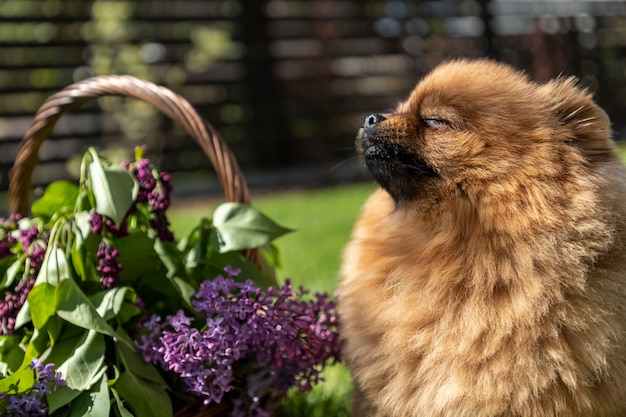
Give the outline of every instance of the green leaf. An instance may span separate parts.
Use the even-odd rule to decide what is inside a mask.
[[[57,287],[46,282],[40,284],[33,287],[28,296],[29,309],[31,318],[34,326],[39,329],[43,329],[47,323],[49,318],[55,315],[57,306],[56,303],[56,297]]]
[[[113,364],[112,366],[111,364],[108,374],[109,378],[107,382],[108,386],[111,387],[116,383],[118,378],[119,378],[120,372],[119,367]],[[111,374],[112,372],[113,376],[111,378]]]
[[[51,412],[70,403],[83,392],[91,388],[93,384],[102,378],[106,368],[104,364],[105,356],[105,343],[104,336],[96,331],[82,331],[76,335],[71,336],[59,341],[50,351],[46,360],[57,364],[57,369],[67,383],[67,387],[62,387],[47,396]]]
[[[131,413],[125,408],[121,399],[116,389],[112,387],[111,386],[110,390],[113,395],[115,399],[116,405],[117,405],[120,417],[134,417],[132,413]]]
[[[219,249],[220,253],[251,248],[255,248],[266,244],[278,237],[292,231],[292,230],[279,225],[257,210],[247,205],[238,203],[229,202],[222,204],[216,208],[213,218],[213,223],[216,230],[219,243]]]
[[[76,285],[73,281],[68,280],[59,285],[59,305],[56,313],[60,317],[70,323],[85,329],[93,330],[116,338],[115,332],[106,321],[102,318],[86,296]]]
[[[62,350],[67,357],[65,361],[56,367],[63,375],[63,379],[67,382],[68,387],[83,391],[90,388],[93,383],[94,377],[101,369],[104,363],[105,355],[105,340],[103,335],[93,330],[89,330],[82,333],[79,337],[75,337],[58,343],[52,350]]]
[[[47,186],[43,196],[32,204],[31,211],[34,216],[49,219],[55,215],[67,211],[72,211],[79,193],[79,187],[74,183],[64,180],[61,180],[53,182]]]
[[[116,225],[119,225],[132,205],[137,194],[138,190],[138,183],[128,171],[120,167],[108,166],[104,166],[99,158],[94,152],[93,160],[89,166],[89,175],[91,182],[91,186],[95,200],[97,212],[108,217],[114,221]]]
[[[126,345],[120,344],[116,346],[116,352],[118,359],[123,365],[125,369],[120,375],[115,386],[121,396],[129,403],[137,417],[151,416],[160,417],[168,417],[172,415],[172,406],[166,391],[167,386],[160,374],[153,365],[145,361],[136,351],[128,349]],[[117,329],[121,338],[130,340],[128,336],[121,329]],[[123,408],[120,398],[116,396],[116,401],[119,407]]]
[[[184,256],[184,263],[187,270],[191,270],[197,267],[202,261],[202,256],[206,251],[206,247],[204,248],[198,243],[191,246]]]
[[[24,325],[31,322],[32,320],[30,312],[30,307],[28,302],[26,299],[26,301],[22,306],[17,315],[14,328],[17,329],[21,328]]]
[[[49,337],[51,343],[53,346],[56,342],[64,326],[64,321],[57,316],[52,316],[48,321],[45,329]]]
[[[196,289],[190,285],[187,281],[183,279],[178,277],[174,277],[172,281],[175,287],[183,301],[190,307],[192,306],[191,302],[193,297],[196,292]]]
[[[176,276],[184,275],[184,266],[180,256],[180,254],[175,245],[170,242],[164,242],[158,239],[154,241],[154,250],[163,264],[166,268],[168,278],[172,278]]]
[[[81,390],[74,389],[67,386],[62,386],[56,390],[46,396],[47,401],[50,414],[69,404],[82,394]]]
[[[260,248],[262,254],[264,259],[272,266],[276,268],[282,268],[281,254],[278,248],[275,244],[270,244]]]
[[[88,256],[88,252],[85,245],[76,239],[71,250],[70,260],[76,274],[82,282],[98,282],[99,278],[99,275],[93,262]]]
[[[17,257],[10,255],[0,260],[0,274],[2,274],[0,280],[0,289],[6,288],[13,284],[20,271],[22,271],[24,263],[24,257]]]
[[[115,240],[114,245],[119,251],[118,262],[122,264],[123,268],[120,272],[120,280],[126,282],[131,281],[144,276],[153,274],[159,266],[159,258],[154,249],[155,239],[151,238],[144,233],[133,233],[129,235]]]
[[[119,394],[131,407],[136,417],[172,417],[173,413],[171,402],[167,393],[159,384],[142,378],[127,369],[120,376],[115,386]]]
[[[96,306],[96,310],[101,317],[105,320],[109,320],[118,315],[121,310],[128,293],[133,291],[128,287],[116,287],[109,290],[99,292],[90,297],[92,303]]]
[[[74,244],[77,246],[82,246],[89,252],[95,254],[102,239],[103,238],[99,235],[91,233],[91,219],[92,213],[87,211],[82,211],[76,214],[72,230],[75,236]]]
[[[156,383],[163,388],[167,387],[166,383],[163,379],[160,374],[152,364],[144,360],[141,355],[134,350],[131,350],[125,345],[120,344],[116,346],[116,353],[119,359],[126,369],[130,371],[134,374],[143,379]],[[130,337],[122,329],[118,329],[121,338],[131,341]]]
[[[0,378],[7,376],[9,372],[14,372],[24,360],[24,348],[20,344],[20,338],[17,336],[0,336]]]
[[[74,215],[74,221],[73,225],[76,237],[76,241],[80,244],[91,234],[91,230],[92,226],[91,223],[91,219],[92,213],[84,210],[79,212]]]
[[[26,357],[31,359],[40,356],[46,349],[48,347],[49,337],[46,331],[40,331],[39,329],[35,328],[27,346],[26,351]]]
[[[0,393],[21,393],[31,388],[35,380],[34,370],[30,369],[31,359],[27,357],[25,357],[18,370],[9,376],[0,380]]]
[[[52,393],[47,395],[47,400],[49,407],[50,414],[60,409],[67,411],[67,409],[63,409],[64,406],[70,404],[79,396],[85,392],[84,390],[73,389],[66,385],[61,387],[60,387]],[[97,382],[101,381],[107,370],[107,366],[102,366],[100,370],[94,374],[93,379],[88,385],[94,387]]]
[[[106,375],[101,376],[101,383],[99,384],[90,391],[84,392],[73,401],[71,407],[69,417],[108,417],[110,412],[111,405],[110,401],[109,392]]]
[[[141,315],[143,311],[133,304],[129,303],[130,302],[125,302],[122,307],[117,317],[118,323],[125,324],[134,318]]]
[[[195,292],[195,289],[189,285],[185,279],[186,275],[185,268],[180,256],[181,256],[175,245],[169,242],[164,242],[160,240],[156,240],[154,243],[154,248],[164,266],[167,270],[166,276],[177,291],[182,300],[187,303],[187,305],[191,307],[191,298]]]
[[[59,285],[58,292],[58,305],[56,314],[63,319],[68,322],[82,328],[95,331],[112,337],[118,340],[119,336],[114,330],[98,312],[87,296],[81,290],[73,280],[65,280]],[[129,343],[123,340],[122,343]],[[133,348],[131,342],[130,346]]]
[[[210,244],[213,230],[212,224],[206,219],[202,219],[200,225],[194,228],[186,238],[180,241],[177,247],[183,254],[183,261],[187,275],[192,283],[200,283],[208,277],[215,276],[215,274],[211,275],[211,271],[208,270],[208,265],[207,258],[212,254],[217,254],[218,244],[216,238],[216,248],[213,252]],[[223,271],[217,271],[218,274]]]
[[[75,215],[72,227],[72,231],[75,238],[72,244],[70,258],[73,267],[80,280],[84,282],[98,282],[99,274],[96,269],[94,262],[99,245],[101,241],[101,236],[92,234],[90,221],[91,215],[88,211],[81,211]]]
[[[213,227],[211,221],[205,218],[202,218],[197,226],[191,230],[187,236],[180,240],[177,247],[181,252],[186,253],[190,252],[193,248],[197,248],[203,254],[209,244]]]
[[[63,250],[62,250],[57,246],[55,245],[48,248],[47,252],[36,280],[36,285],[45,282],[54,285],[56,285],[64,280],[68,280],[71,276],[69,271],[69,267],[67,259]]]

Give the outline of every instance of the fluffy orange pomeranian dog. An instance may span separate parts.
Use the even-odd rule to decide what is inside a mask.
[[[382,187],[367,200],[345,252],[339,296],[345,359],[353,375],[355,387],[353,416],[398,417],[465,417],[626,416],[626,173],[615,150],[607,115],[572,78],[560,78],[541,85],[506,65],[487,60],[456,60],[437,67],[420,82],[407,99],[391,113],[369,115],[357,138],[357,146],[371,175]]]

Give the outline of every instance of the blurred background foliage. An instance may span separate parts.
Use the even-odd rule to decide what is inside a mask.
[[[150,81],[164,81],[171,89],[176,89],[183,85],[189,72],[203,72],[220,59],[239,59],[241,49],[231,36],[232,28],[205,26],[199,23],[191,24],[182,24],[176,28],[176,36],[189,42],[190,47],[182,60],[169,66],[160,74],[156,74],[156,68],[152,65],[162,60],[168,51],[162,43],[142,40],[144,35],[133,21],[136,4],[130,1],[108,0],[95,0],[91,6],[91,19],[82,25],[80,33],[89,46],[85,50],[88,65],[80,68],[74,78],[82,78],[88,76],[114,74],[128,74]],[[115,115],[120,123],[122,132],[134,141],[150,146],[159,125],[156,110],[149,104],[135,100],[126,100],[115,97],[104,97],[100,102],[102,109]],[[239,2],[227,3],[236,9],[231,9],[230,13],[238,14]]]
[[[97,74],[129,74],[167,86],[188,99],[204,117],[213,123],[233,148],[253,186],[328,184],[360,178],[352,149],[353,136],[367,113],[390,109],[408,93],[419,77],[442,60],[460,56],[489,56],[525,69],[532,78],[543,81],[563,73],[577,75],[607,110],[614,123],[617,138],[623,137],[626,123],[626,2],[606,0],[573,1],[491,0],[262,0],[251,2],[237,0],[1,0],[0,5],[0,189],[6,189],[17,145],[37,108],[46,97],[70,83]],[[41,163],[35,174],[35,183],[42,185],[53,178],[72,177],[67,161],[90,145],[128,154],[137,143],[146,146],[147,154],[164,169],[186,175],[184,183],[191,190],[211,178],[209,163],[193,142],[174,125],[143,102],[107,97],[65,116],[40,152]]]

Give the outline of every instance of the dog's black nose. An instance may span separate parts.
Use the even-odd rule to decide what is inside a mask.
[[[383,115],[379,114],[374,114],[367,116],[364,123],[364,128],[372,127],[386,119]]]

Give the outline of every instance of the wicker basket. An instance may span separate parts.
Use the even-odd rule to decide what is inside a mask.
[[[130,97],[150,103],[163,113],[181,125],[190,136],[199,144],[210,160],[224,189],[226,197],[229,201],[250,204],[250,195],[243,175],[232,152],[212,125],[202,119],[187,101],[166,88],[129,76],[99,76],[86,79],[71,85],[48,98],[38,110],[20,145],[15,161],[9,186],[8,207],[9,213],[28,214],[32,173],[38,161],[38,152],[45,139],[49,136],[60,117],[67,112],[93,99],[109,95]],[[217,417],[226,416],[230,407],[226,402],[206,407],[199,402],[193,402],[182,407],[175,412],[176,417]],[[284,393],[273,393],[267,397],[267,409],[277,409]],[[258,250],[249,250],[244,255],[258,266],[260,258]]]

